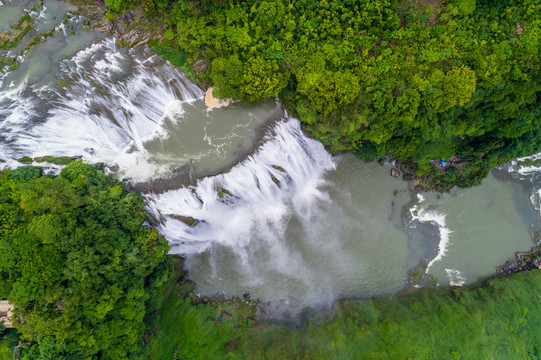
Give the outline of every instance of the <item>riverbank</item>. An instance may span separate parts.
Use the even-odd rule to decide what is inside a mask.
[[[501,276],[508,276],[514,273],[539,269],[541,269],[541,246],[535,246],[531,251],[527,252],[517,252],[515,258],[508,260],[505,264],[500,266],[496,269],[496,273]]]
[[[124,46],[135,47],[149,42],[153,40],[159,40],[163,39],[164,28],[158,21],[147,19],[144,7],[141,5],[132,8],[122,14],[117,14],[110,11],[103,1],[94,1],[90,2],[82,0],[64,0],[71,5],[70,12],[76,13],[90,18],[93,22],[92,27],[95,27],[101,31],[115,36],[119,43]]]
[[[290,114],[300,119],[308,130],[334,153],[350,150],[362,160],[371,161],[384,156],[391,156],[403,163],[405,176],[416,180],[420,189],[444,191],[456,186],[467,187],[478,185],[492,168],[513,158],[533,153],[541,148],[537,135],[539,124],[533,121],[523,126],[521,120],[507,116],[505,111],[494,111],[493,100],[485,94],[502,91],[483,75],[493,70],[483,70],[488,64],[478,62],[478,48],[472,49],[464,43],[475,40],[488,53],[498,52],[495,46],[512,46],[514,56],[501,59],[506,65],[498,68],[498,76],[514,90],[500,94],[506,107],[531,113],[534,96],[524,95],[525,83],[519,83],[509,74],[510,62],[527,55],[522,43],[535,32],[537,15],[522,16],[519,34],[511,14],[521,14],[528,5],[514,4],[507,9],[478,6],[475,10],[462,12],[452,5],[438,10],[446,21],[453,18],[453,26],[439,24],[442,32],[430,33],[415,27],[424,21],[414,8],[401,8],[393,4],[365,11],[385,12],[390,18],[377,26],[368,26],[359,16],[363,11],[345,4],[334,4],[334,13],[341,14],[342,21],[321,18],[319,4],[309,4],[271,10],[240,1],[237,11],[219,3],[212,5],[191,0],[183,5],[168,2],[138,1],[130,3],[113,3],[108,10],[98,1],[100,11],[88,10],[103,24],[101,28],[122,37],[133,29],[144,33],[148,23],[162,31],[162,35],[153,36],[170,54],[183,52],[183,67],[206,87],[214,84],[219,95],[252,102],[276,95]],[[286,16],[292,19],[314,18],[308,23],[293,21],[255,29],[260,15],[270,21]],[[476,26],[474,18],[494,17],[502,21],[499,32]],[[457,64],[434,61],[425,53],[437,53],[443,59],[452,52]],[[528,67],[521,70],[533,80],[538,69]],[[454,91],[442,84],[461,83]],[[403,26],[412,26],[406,36],[400,31]],[[424,81],[409,82],[413,73]],[[282,15],[268,17],[267,11],[277,11]],[[322,66],[308,68],[305,64],[318,63]],[[485,38],[498,38],[497,42],[487,43]],[[438,168],[438,160],[445,161],[447,165]],[[433,87],[433,91],[426,91],[426,83]],[[464,52],[454,53],[455,48],[463,48]],[[311,29],[323,28],[318,35]],[[386,91],[377,90],[384,82]],[[457,32],[454,26],[460,26],[464,31]],[[140,44],[143,39],[126,43]],[[433,74],[433,78],[425,78],[427,73]],[[435,48],[434,43],[446,44]]]
[[[412,289],[408,296],[394,297],[378,297],[366,300],[343,300],[336,302],[332,311],[305,316],[300,323],[285,325],[266,321],[257,316],[257,307],[251,302],[241,299],[226,301],[199,299],[193,293],[193,286],[181,274],[182,262],[176,258],[176,270],[171,273],[155,334],[146,340],[149,347],[149,359],[157,360],[210,358],[215,359],[360,359],[405,359],[409,358],[422,359],[444,358],[457,359],[493,358],[495,353],[506,359],[521,359],[541,355],[541,334],[536,330],[541,318],[541,271],[517,274],[503,279],[489,279],[482,284],[456,289]]]

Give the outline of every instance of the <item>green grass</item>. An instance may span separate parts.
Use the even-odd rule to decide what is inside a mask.
[[[45,157],[41,157],[34,159],[39,163],[43,162],[52,163],[58,165],[66,165],[76,160],[75,158],[63,156],[57,157],[51,157],[47,156]]]
[[[210,304],[192,303],[198,299],[193,296],[193,285],[182,276],[182,263],[177,259],[169,281],[164,294],[164,300],[161,306],[158,325],[154,331],[155,336],[148,338],[150,359],[155,360],[162,360],[181,359],[185,360],[198,359],[244,359],[229,352],[228,347],[232,341],[243,334],[251,325],[251,319],[255,313],[255,307],[248,301],[221,301],[213,299]]]
[[[23,157],[22,157],[16,160],[19,162],[22,163],[32,163],[33,161],[33,159],[31,157],[25,156]]]
[[[194,304],[188,295],[194,288],[180,276],[173,277],[169,284],[165,299],[160,310],[159,323],[154,337],[150,338],[150,352],[152,360],[187,359],[320,359],[331,360],[360,359],[541,359],[541,300],[541,271],[534,270],[517,274],[507,278],[495,278],[480,286],[461,289],[423,289],[402,297],[384,297],[365,300],[344,300],[336,303],[333,314],[320,313],[306,320],[299,326],[266,325],[250,321],[255,307],[240,301],[228,304],[214,299],[211,304]],[[174,273],[180,274],[180,264]]]
[[[232,196],[233,196],[232,193],[227,190],[228,189],[221,188],[218,192],[217,194],[220,199],[223,199],[225,195]]]

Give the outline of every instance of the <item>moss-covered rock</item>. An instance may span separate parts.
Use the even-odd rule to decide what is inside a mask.
[[[32,163],[33,161],[33,159],[31,157],[25,156],[23,157],[22,157],[16,160],[19,162],[22,163]]]
[[[196,219],[192,218],[194,217],[179,215],[173,215],[172,217],[183,222],[187,225],[191,227],[192,226],[196,223]]]
[[[51,163],[58,165],[66,165],[70,163],[75,160],[76,160],[76,158],[63,156],[58,157],[54,157],[47,156],[43,157],[39,157],[35,158],[36,162],[40,163],[44,162]]]

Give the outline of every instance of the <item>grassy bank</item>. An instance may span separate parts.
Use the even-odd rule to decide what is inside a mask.
[[[190,297],[192,285],[181,276],[172,276],[168,285],[154,338],[149,339],[151,359],[382,359],[537,359],[541,357],[541,332],[537,331],[541,320],[541,271],[532,271],[517,274],[507,278],[494,278],[482,285],[465,289],[424,289],[403,297],[389,297],[364,300],[346,300],[337,302],[332,315],[322,314],[306,319],[299,328],[268,324],[253,318],[255,307],[240,301],[226,302],[197,303],[197,298]],[[181,263],[177,261],[175,274],[179,274]]]
[[[194,285],[186,278],[187,274],[182,269],[182,260],[175,257],[174,265],[171,271],[169,280],[164,292],[164,299],[159,311],[159,320],[156,328],[147,340],[149,348],[149,359],[155,360],[204,359],[244,359],[240,354],[232,354],[229,350],[233,340],[248,336],[254,331],[253,326],[257,307],[249,301],[234,300],[228,301],[221,299],[200,299],[194,295]]]

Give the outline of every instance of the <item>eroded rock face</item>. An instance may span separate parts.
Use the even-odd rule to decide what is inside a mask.
[[[209,87],[206,92],[205,97],[205,103],[209,111],[215,108],[219,108],[224,107],[230,105],[233,101],[233,99],[218,99],[214,97],[212,93],[213,89],[213,87]]]
[[[114,20],[110,21],[106,20],[105,16],[107,9],[104,2],[100,1],[96,1],[92,4],[73,4],[77,1],[68,0],[72,5],[70,11],[84,15],[95,21],[99,30],[103,32],[113,34],[118,40],[120,45],[135,47],[155,39],[161,39],[163,35],[163,31],[161,27],[144,17],[145,12],[141,6],[136,7],[120,15],[116,16]]]

